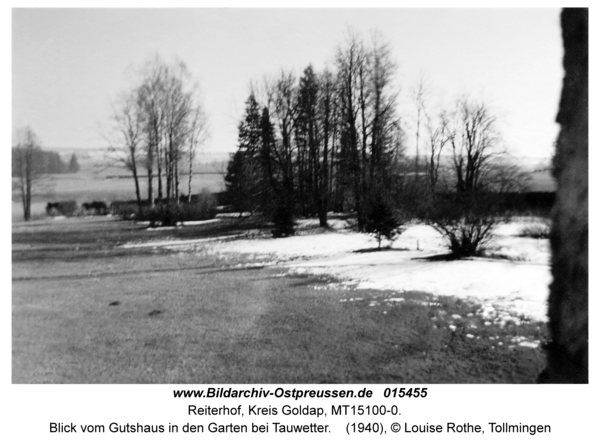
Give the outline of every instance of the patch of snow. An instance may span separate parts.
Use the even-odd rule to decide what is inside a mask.
[[[220,222],[220,219],[216,218],[214,219],[205,220],[197,221],[187,221],[178,223],[178,225],[187,226],[193,226],[209,224],[217,222]]]
[[[388,302],[403,302],[406,300],[403,298],[390,298],[383,301]]]
[[[243,212],[241,213],[220,213],[215,216],[217,218],[231,218],[248,217],[252,214],[248,212]]]
[[[212,242],[239,237],[239,235],[230,235],[228,236],[224,236],[208,238],[197,239],[191,240],[169,240],[156,242],[142,243],[130,243],[122,245],[121,244],[121,248],[145,248],[150,247],[154,248],[161,247],[174,247],[185,246],[204,243],[208,242]]]
[[[232,236],[192,241],[172,241],[150,244],[124,246],[128,248],[147,246],[182,248],[190,244],[206,242],[205,249],[215,254],[246,254],[258,260],[273,262],[273,258],[288,263],[281,264],[293,272],[335,277],[342,282],[325,288],[392,290],[398,292],[417,291],[439,296],[450,296],[475,300],[484,305],[477,313],[487,321],[503,325],[509,322],[520,323],[520,317],[503,318],[499,316],[511,313],[534,320],[546,320],[548,288],[551,281],[549,245],[547,241],[514,237],[530,220],[522,219],[498,227],[494,253],[500,257],[518,259],[513,261],[491,257],[450,261],[428,261],[426,257],[448,253],[448,249],[442,236],[430,226],[419,224],[409,225],[393,244],[391,250],[359,252],[373,248],[376,244],[372,238],[364,234],[348,231],[336,231],[274,239],[270,238],[236,239]],[[319,226],[314,219],[301,221],[302,226]],[[346,226],[346,221],[334,220],[341,226]]]
[[[337,230],[340,230],[347,229],[349,225],[348,221],[344,220],[336,219],[331,219],[333,220],[328,220],[328,224],[329,228]]]
[[[285,258],[294,257],[296,258],[301,257],[307,258],[318,257],[327,257],[341,253],[351,253],[356,250],[364,249],[372,247],[368,236],[355,233],[324,233],[299,236],[294,236],[283,238],[244,239],[232,242],[228,242],[218,246],[219,251],[226,252],[252,254],[275,254],[279,257]]]
[[[551,280],[549,265],[488,260],[484,261],[463,260],[447,262],[439,261],[435,262],[415,261],[421,254],[414,252],[391,251],[357,255],[340,255],[323,259],[316,259],[301,263],[303,272],[331,275],[346,281],[358,282],[357,288],[403,291],[418,291],[440,296],[452,296],[460,298],[474,298],[484,302],[492,302],[508,311],[513,311],[536,320],[546,320],[546,301]],[[301,264],[286,264],[292,268]]]
[[[537,341],[533,342],[529,341],[524,341],[517,344],[522,347],[532,348],[536,348],[539,347],[539,342]]]
[[[306,228],[317,227],[320,225],[319,224],[318,220],[312,219],[297,219],[295,222],[295,226],[298,228]]]

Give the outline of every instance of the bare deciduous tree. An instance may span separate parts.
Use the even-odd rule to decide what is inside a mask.
[[[112,133],[116,135],[117,141],[111,143],[109,150],[110,155],[132,173],[134,179],[137,205],[140,212],[142,205],[138,171],[138,163],[140,159],[143,139],[143,127],[142,116],[140,107],[141,105],[137,90],[122,96],[117,104],[113,108],[112,120],[114,125]]]
[[[364,43],[356,33],[350,32],[347,41],[338,50],[336,59],[340,110],[340,170],[342,186],[352,190],[359,229],[363,229],[369,201],[387,189],[384,185],[390,178],[390,167],[397,152],[401,149],[400,122],[395,113],[397,101],[397,93],[394,89],[392,79],[397,65],[392,61],[390,47],[374,34],[371,46]]]
[[[452,123],[453,127],[450,132],[450,141],[452,149],[452,159],[456,182],[456,192],[476,192],[483,188],[494,163],[493,158],[498,154],[496,150],[499,140],[498,134],[495,127],[497,119],[491,113],[487,106],[482,102],[477,103],[466,96],[458,100]]]
[[[188,203],[191,203],[192,189],[193,165],[195,160],[198,148],[206,142],[208,135],[208,125],[207,118],[200,104],[197,104],[194,108],[190,122],[190,126],[187,141],[188,181]]]
[[[431,116],[427,116],[427,121],[426,125],[428,133],[428,153],[426,165],[429,187],[431,193],[435,193],[439,181],[442,153],[452,137],[449,127],[448,118],[446,112],[442,111],[438,116],[437,123]]]
[[[417,111],[416,115],[415,148],[415,172],[419,173],[420,149],[420,131],[423,118],[428,120],[426,105],[427,98],[430,92],[430,89],[424,77],[420,76],[416,84],[411,91],[411,95]]]
[[[207,136],[207,119],[198,97],[197,87],[184,63],[180,61],[170,64],[166,63],[158,55],[145,64],[141,71],[139,83],[124,96],[114,113],[115,132],[119,135],[117,144],[111,150],[134,175],[138,205],[141,211],[141,200],[138,177],[139,162],[145,162],[148,182],[148,204],[154,208],[154,183],[156,170],[157,196],[162,209],[164,200],[167,204],[162,223],[172,223],[171,210],[179,205],[180,171],[186,171],[183,162],[188,162],[188,203],[191,198],[191,183],[193,172],[193,163],[198,146],[204,142]]]
[[[42,178],[43,174],[43,169],[40,142],[37,136],[31,128],[28,126],[17,130],[16,139],[16,145],[13,152],[16,169],[18,184],[22,202],[24,219],[27,221],[31,219],[31,203],[34,190]]]

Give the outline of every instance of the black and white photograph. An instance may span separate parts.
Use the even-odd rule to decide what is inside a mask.
[[[588,384],[588,8],[33,8],[12,8],[12,190],[11,385],[97,384],[433,384]]]

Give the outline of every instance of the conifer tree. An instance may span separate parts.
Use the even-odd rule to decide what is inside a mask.
[[[79,172],[80,168],[80,166],[78,162],[77,157],[75,153],[73,153],[69,162],[69,164],[68,169],[70,173],[75,173]]]

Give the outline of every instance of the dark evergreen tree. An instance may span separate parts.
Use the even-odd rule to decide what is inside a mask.
[[[75,153],[73,153],[69,162],[68,169],[69,173],[75,173],[79,172],[80,168],[80,166],[78,162],[77,157]]]
[[[378,242],[378,249],[381,249],[381,241],[384,238],[391,242],[397,236],[401,233],[401,221],[395,214],[392,206],[382,196],[376,196],[370,206],[366,214],[364,230],[368,233],[374,235]]]
[[[249,97],[246,102],[245,114],[244,118],[238,127],[238,149],[246,153],[252,159],[256,159],[259,153],[261,145],[261,118],[260,107],[253,93]]]
[[[226,190],[229,200],[237,211],[248,211],[252,212],[258,209],[261,203],[261,148],[262,143],[261,132],[261,119],[259,105],[252,93],[246,102],[245,116],[238,126],[238,150],[230,159],[225,180],[226,184]]]
[[[251,211],[252,209],[250,203],[251,201],[247,184],[248,179],[247,176],[245,157],[245,153],[239,150],[232,155],[227,167],[227,172],[225,178],[227,201],[233,208],[237,212]]]
[[[277,158],[276,142],[274,132],[274,127],[271,122],[268,108],[264,107],[261,118],[261,143],[262,141],[261,158],[262,182],[261,186],[262,206],[263,212],[268,215],[271,220],[275,225],[273,232],[274,237],[289,236],[294,234],[295,193],[291,182],[286,180],[285,165],[281,165]]]
[[[298,93],[298,116],[296,120],[296,142],[298,146],[298,155],[299,187],[302,212],[305,217],[317,214],[321,191],[319,178],[320,168],[320,141],[318,111],[318,97],[319,89],[318,80],[313,68],[309,65],[305,70],[299,82]]]
[[[258,155],[258,167],[261,173],[260,177],[259,192],[261,199],[261,206],[265,212],[271,206],[274,198],[283,193],[282,187],[277,177],[277,166],[275,157],[275,143],[274,128],[270,120],[268,108],[264,107],[261,115],[260,126],[260,140],[261,146]]]

